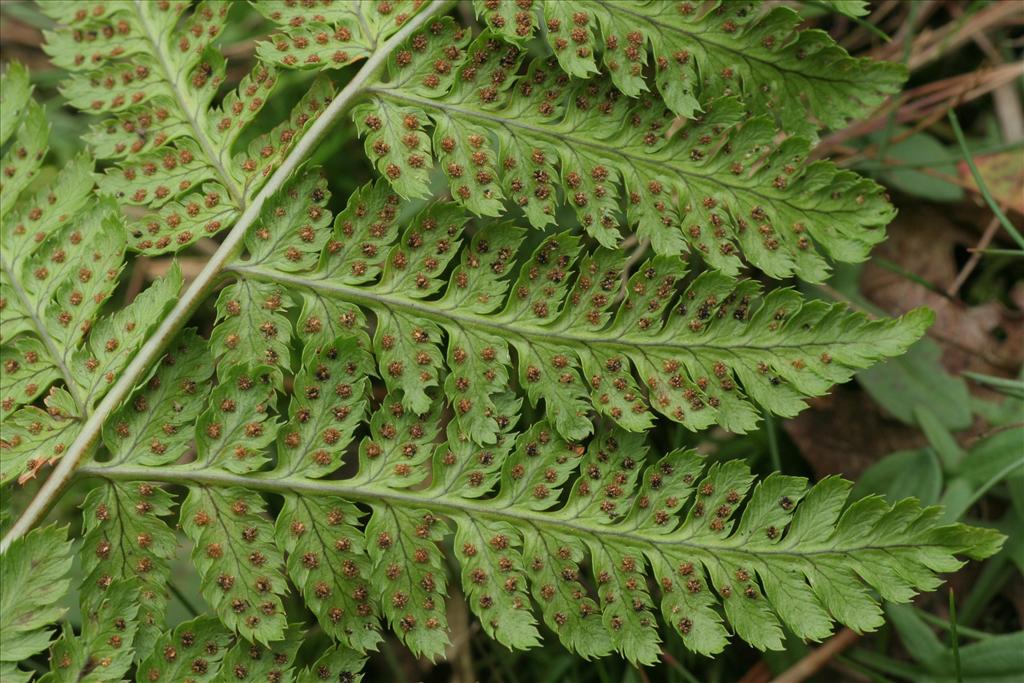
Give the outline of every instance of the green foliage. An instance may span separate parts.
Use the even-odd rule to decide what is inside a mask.
[[[257,45],[258,63],[232,88],[219,43],[235,4],[119,1],[42,3],[59,27],[46,33],[47,54],[70,74],[61,91],[71,105],[103,118],[85,139],[90,148],[56,175],[43,172],[48,125],[21,65],[9,66],[2,85],[2,438],[0,481],[25,483],[67,454],[26,514],[37,521],[73,476],[89,482],[82,506],[80,624],[51,645],[48,680],[218,680],[358,680],[367,653],[380,646],[385,625],[416,655],[437,659],[450,644],[445,598],[459,588],[484,633],[513,651],[539,646],[544,628],[585,659],[617,653],[635,664],[652,664],[672,636],[702,656],[721,652],[733,636],[761,650],[781,650],[785,634],[820,641],[840,623],[862,633],[882,626],[880,600],[906,602],[963,562],[997,553],[1004,538],[994,530],[945,523],[939,508],[869,496],[848,504],[849,481],[770,475],[758,480],[744,461],[709,461],[690,448],[655,454],[644,433],[676,421],[690,430],[752,431],[761,411],[789,417],[858,370],[903,353],[933,320],[925,309],[881,321],[739,275],[745,263],[771,276],[822,282],[832,261],[864,260],[894,212],[876,184],[824,161],[807,162],[818,127],[838,127],[873,108],[900,84],[901,68],[851,58],[822,31],[798,31],[795,12],[734,2],[699,8],[677,2],[476,2],[488,27],[478,37],[443,14],[446,4],[383,0],[254,3],[280,33]],[[23,535],[17,524],[3,555],[3,676],[26,678],[13,664],[46,648],[68,581],[70,543],[52,526]],[[359,186],[335,219],[328,209],[330,180],[299,166],[321,128],[341,111],[351,114],[382,179]],[[223,243],[186,291],[177,265],[124,307],[108,304],[129,258],[178,251],[227,229]],[[261,113],[285,69],[334,69],[367,59],[340,93],[321,75],[276,126]],[[189,546],[209,613],[167,629],[172,563],[181,545]],[[301,672],[299,645],[312,632],[330,644]],[[184,328],[203,302],[211,303],[212,331]],[[424,202],[442,178],[452,195]]]
[[[379,44],[395,33],[422,4],[419,0],[390,0],[386,2],[375,2],[371,0],[332,0],[313,4],[283,3],[276,0],[254,0],[253,5],[263,16],[275,23],[286,33],[271,36],[269,41],[261,42],[256,51],[263,62],[286,68],[307,69],[341,68],[369,56]]]
[[[34,530],[14,543],[0,558],[0,573],[4,588],[0,596],[0,639],[3,643],[0,653],[0,675],[6,681],[28,681],[30,675],[16,666],[48,646],[52,633],[47,627],[58,619],[64,611],[57,603],[70,584],[67,574],[71,567],[71,543],[67,538],[67,529],[50,526]]]
[[[964,429],[971,424],[971,416],[968,387],[964,379],[950,374],[940,364],[941,349],[932,339],[922,339],[909,349],[905,355],[870,369],[858,376],[858,381],[871,396],[877,402],[898,419],[909,424],[916,424],[915,407],[922,407],[934,414],[941,424],[950,429]]]
[[[69,625],[64,625],[62,637],[52,646],[50,653],[51,671],[39,679],[44,683],[59,682],[73,683],[81,680],[98,681],[121,681],[131,666],[133,659],[132,645],[138,624],[136,618],[139,606],[135,599],[135,592],[130,584],[110,584],[104,592],[93,593],[91,597],[83,597],[81,605],[82,621],[80,632],[76,635]]]
[[[521,265],[515,260],[525,233],[505,223],[490,224],[464,239],[465,216],[449,203],[429,204],[402,229],[397,210],[399,197],[380,181],[357,191],[337,218],[326,251],[315,268],[299,272],[282,245],[300,246],[305,215],[292,225],[276,222],[273,211],[255,231],[259,240],[277,245],[233,267],[244,277],[220,296],[223,322],[213,334],[214,353],[228,356],[245,347],[247,357],[287,358],[280,347],[291,337],[284,287],[291,286],[304,302],[297,326],[303,331],[322,330],[331,319],[363,320],[362,308],[371,311],[377,324],[373,344],[380,374],[388,389],[402,392],[404,408],[423,414],[437,401],[429,390],[443,383],[459,426],[477,443],[492,443],[498,433],[494,401],[515,374],[531,402],[544,401],[546,413],[561,436],[580,440],[592,431],[590,407],[633,432],[649,428],[658,414],[697,430],[717,423],[736,433],[753,429],[758,418],[749,398],[776,414],[792,416],[802,409],[804,397],[818,395],[878,358],[899,354],[931,324],[931,313],[921,310],[899,320],[876,321],[820,301],[805,301],[793,290],[776,289],[765,296],[753,281],[737,282],[717,272],[706,272],[678,290],[688,272],[680,260],[657,256],[627,272],[625,255],[602,249],[584,251],[578,238],[563,232],[545,240]],[[450,262],[456,264],[446,285],[442,276]],[[310,194],[310,206],[324,219]]]
[[[632,98],[651,90],[645,79],[649,47],[655,87],[669,108],[677,115],[689,118],[703,110],[711,98],[726,92],[740,92],[754,111],[773,112],[786,131],[812,135],[818,126],[841,128],[849,118],[867,114],[902,84],[906,71],[898,65],[851,57],[823,31],[796,30],[801,17],[789,7],[777,7],[765,13],[753,2],[718,2],[714,3],[607,0],[575,5],[557,0],[540,0],[547,40],[561,68],[573,77],[586,78],[600,72],[609,74],[616,88]],[[506,39],[520,43],[531,34],[517,11],[514,23],[507,18],[512,6],[527,11],[518,0],[473,0],[478,15]]]
[[[409,39],[407,48],[389,60],[389,81],[373,89],[369,102],[353,108],[353,116],[366,141],[367,154],[403,198],[428,195],[428,170],[440,166],[448,179],[454,199],[479,216],[503,215],[507,201],[520,207],[533,227],[542,228],[555,220],[555,206],[568,203],[589,235],[608,248],[620,242],[619,226],[633,227],[659,254],[674,255],[694,250],[710,265],[732,275],[740,271],[741,258],[776,278],[794,274],[813,282],[827,278],[828,266],[822,252],[839,261],[861,261],[884,235],[880,229],[894,216],[878,185],[823,161],[807,163],[810,140],[794,136],[777,143],[775,124],[767,114],[748,116],[751,103],[726,95],[709,101],[705,113],[679,126],[665,103],[649,95],[629,99],[608,79],[568,80],[551,60],[538,59],[524,66],[525,51],[486,32],[470,43],[468,33],[450,21],[438,21]]]
[[[929,625],[909,606],[892,605],[886,611],[900,637],[917,666],[912,672],[915,679],[931,683],[1009,683],[1024,675],[1024,665],[1019,654],[1024,645],[1024,633],[1018,632],[991,636],[970,645],[959,644],[958,652],[941,641],[932,631]]]
[[[78,424],[89,414],[171,304],[182,282],[177,267],[123,310],[101,317],[100,308],[116,287],[125,248],[125,228],[114,200],[93,197],[92,160],[81,154],[46,184],[33,183],[45,159],[48,125],[40,107],[31,100],[27,72],[18,64],[6,70],[2,83],[5,140],[3,197],[0,203],[0,237],[5,245],[0,260],[0,333],[3,378],[0,382],[0,411],[5,421],[0,463],[0,482],[34,477],[39,470],[59,459],[77,432]]]
[[[560,0],[472,0],[476,14],[490,29],[512,44],[525,45],[543,21],[544,36],[560,68],[573,77],[586,79],[598,73],[608,73],[617,89],[631,98],[656,89],[673,113],[688,118],[702,111],[709,100],[726,92],[740,92],[755,110],[775,113],[786,131],[812,135],[819,126],[840,128],[851,118],[866,114],[897,90],[906,76],[904,67],[850,56],[822,31],[798,30],[799,14],[783,6],[764,13],[752,2],[689,3],[654,0],[600,0],[575,4]],[[265,1],[256,4],[259,10],[287,31],[261,46],[259,55],[268,62],[295,68],[338,68],[366,55],[376,41],[389,34],[408,16],[410,2],[383,3],[375,8],[368,2],[338,2],[304,11]],[[854,16],[867,13],[861,0],[828,3],[835,9]],[[653,69],[654,88],[648,83]]]
[[[315,479],[303,472],[270,472],[254,478],[205,464],[88,468],[89,474],[116,480],[160,480],[190,487],[180,516],[191,537],[207,600],[226,624],[262,640],[277,641],[286,635],[279,602],[284,571],[297,583],[324,630],[357,651],[374,646],[382,616],[415,653],[437,658],[447,644],[444,614],[445,577],[439,541],[447,535],[447,518],[455,526],[454,558],[459,561],[470,606],[489,635],[512,648],[536,645],[538,616],[571,649],[589,658],[616,651],[635,662],[652,663],[659,653],[656,613],[695,651],[708,655],[721,651],[729,638],[720,609],[735,635],[762,649],[780,649],[783,624],[803,639],[818,640],[830,634],[834,620],[860,631],[877,629],[883,618],[870,589],[897,603],[938,585],[934,574],[959,567],[954,552],[982,558],[997,550],[1003,538],[995,531],[941,524],[940,509],[905,500],[892,506],[873,496],[845,506],[850,483],[831,477],[810,488],[803,478],[773,475],[756,484],[745,464],[735,461],[709,466],[694,451],[675,451],[661,458],[648,459],[642,437],[612,428],[602,429],[586,447],[561,439],[545,422],[519,436],[485,448],[458,438],[431,450],[432,423],[407,412],[396,397],[387,397],[371,422],[371,433],[361,442],[358,472],[347,479]],[[258,491],[282,496],[285,502],[273,532]],[[363,531],[355,524],[362,513],[351,503],[367,504],[372,514]],[[648,578],[656,579],[657,592],[647,592]],[[595,600],[585,587],[590,581],[598,588]],[[450,486],[464,475],[470,486]],[[540,608],[532,615],[530,596]],[[286,564],[278,547],[289,551]]]
[[[86,138],[97,158],[115,162],[99,180],[100,190],[117,198],[123,206],[140,207],[144,215],[130,221],[127,244],[146,255],[176,251],[230,227],[300,138],[332,94],[328,81],[318,81],[295,107],[290,119],[251,140],[245,149],[236,149],[236,142],[248,130],[272,94],[278,78],[270,67],[261,63],[216,105],[211,104],[225,79],[226,63],[216,44],[225,27],[231,3],[215,0],[201,3],[183,19],[188,2],[110,2],[102,5],[68,0],[54,0],[39,7],[63,27],[46,33],[45,47],[54,64],[72,72],[61,91],[72,106],[104,118]]]
[[[810,0],[809,4],[821,5],[851,17],[858,17],[868,15],[869,9],[867,0]]]

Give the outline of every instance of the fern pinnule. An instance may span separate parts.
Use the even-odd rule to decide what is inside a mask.
[[[204,409],[214,364],[205,346],[205,341],[193,330],[185,330],[170,346],[150,378],[136,390],[131,399],[113,413],[104,426],[102,437],[106,453],[101,460],[114,464],[133,462],[155,466],[177,462],[189,452],[194,436],[189,428]]]
[[[422,5],[422,0],[389,0],[382,2],[371,0],[322,0],[314,4],[304,4],[274,0],[255,0],[253,4],[256,10],[280,27],[286,33],[273,35],[266,41],[259,41],[256,52],[264,63],[284,68],[305,69],[335,69],[344,67],[369,56],[379,44],[399,30]]]
[[[5,646],[0,649],[0,676],[6,681],[21,683],[30,680],[30,673],[17,666],[46,647],[52,634],[47,628],[66,611],[58,603],[71,582],[67,576],[72,566],[71,547],[67,529],[50,526],[36,529],[14,542],[9,550],[0,557],[0,574],[4,578],[3,591],[0,595],[0,638]]]
[[[266,506],[262,499],[239,487],[192,487],[181,506],[182,528],[193,544],[193,560],[202,580],[202,595],[224,624],[248,640],[265,644],[283,638],[287,624],[282,598],[287,590],[283,569],[283,556],[273,539],[273,527],[265,514]]]
[[[365,657],[344,648],[328,647],[312,666],[302,670],[294,669],[296,653],[302,641],[303,632],[297,626],[290,629],[286,638],[269,646],[254,645],[242,639],[237,639],[212,616],[201,616],[180,624],[172,630],[164,633],[152,655],[139,664],[140,677],[153,681],[175,681],[187,679],[195,682],[227,679],[246,681],[288,680],[288,676],[300,683],[313,683],[324,680],[335,680],[347,683],[360,683]]]
[[[164,628],[169,597],[167,586],[171,578],[170,561],[177,555],[178,537],[164,519],[174,511],[176,502],[172,496],[158,486],[145,482],[118,482],[92,488],[82,503],[84,529],[82,539],[83,546],[93,550],[82,555],[83,580],[80,589],[81,599],[85,602],[99,604],[108,593],[122,592],[135,604],[137,618],[137,629],[132,645],[136,657],[146,657]]]
[[[74,683],[88,677],[96,681],[121,681],[132,667],[134,653],[132,646],[138,625],[139,604],[131,584],[111,584],[107,592],[95,592],[81,599],[82,626],[77,634],[67,622],[63,623],[62,635],[50,648],[50,671],[38,679],[43,683]]]
[[[205,615],[186,621],[163,633],[152,653],[142,659],[139,670],[147,679],[157,681],[175,681],[193,677],[198,681],[214,680],[220,672],[222,664],[233,641],[233,634],[226,630],[213,615]]]

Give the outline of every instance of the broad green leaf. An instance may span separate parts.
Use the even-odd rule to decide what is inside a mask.
[[[1007,429],[1002,430],[972,445],[957,469],[960,474],[976,486],[984,485],[1004,471],[1019,479],[1024,473],[1024,463],[1021,463],[1024,443],[1024,427],[1008,425]],[[1015,464],[1021,465],[1013,470]]]
[[[935,634],[930,626],[916,614],[914,607],[910,605],[888,604],[886,608],[886,612],[907,652],[913,659],[921,664],[927,669],[933,670],[946,647]]]
[[[935,453],[930,449],[916,449],[891,453],[869,467],[858,479],[853,495],[858,498],[871,493],[883,494],[889,501],[894,502],[907,497],[914,497],[926,504],[934,504],[938,502],[943,485],[943,473],[941,465]],[[914,476],[907,476],[907,472],[912,472]]]
[[[1020,653],[1024,647],[1024,633],[1019,632],[1002,634],[968,645],[961,644],[959,654],[964,683],[1011,683],[1020,679],[1024,672],[1024,663],[1021,658]],[[955,676],[950,673],[954,670],[952,650],[946,649],[938,659],[933,660],[929,668],[932,673],[922,679],[926,683],[957,683]]]
[[[914,410],[914,414],[921,429],[927,438],[931,447],[939,457],[945,471],[955,472],[964,457],[964,453],[951,433],[941,422],[939,418],[926,406],[916,406]]]
[[[913,196],[939,202],[954,202],[963,199],[964,191],[960,186],[924,173],[921,168],[938,172],[955,179],[958,175],[956,163],[950,160],[951,152],[930,134],[920,132],[885,147],[886,159],[882,161],[884,165],[877,175],[885,185]],[[869,137],[873,144],[880,145],[884,132]],[[892,132],[895,137],[905,130],[897,126]],[[905,169],[902,164],[911,164]]]
[[[859,373],[856,378],[872,398],[902,422],[912,425],[918,424],[913,413],[915,406],[924,406],[948,429],[954,431],[967,428],[972,423],[969,396],[965,381],[946,372],[940,361],[941,350],[935,342],[929,339],[922,339],[912,346],[900,357]]]

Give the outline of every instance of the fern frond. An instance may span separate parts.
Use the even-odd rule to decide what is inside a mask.
[[[63,26],[46,34],[45,48],[55,64],[72,72],[61,90],[73,106],[104,118],[86,138],[98,158],[116,162],[99,181],[101,190],[118,198],[123,205],[140,207],[147,213],[129,223],[129,247],[148,255],[176,251],[231,226],[332,97],[332,87],[326,80],[317,81],[295,108],[290,118],[238,151],[235,144],[271,96],[277,80],[272,68],[260,63],[218,107],[211,104],[225,77],[226,65],[216,46],[232,4],[215,0],[204,2],[189,11],[188,3],[127,0],[120,2],[84,2],[76,0],[43,3],[40,8]]]
[[[883,621],[875,594],[898,603],[939,585],[935,574],[959,568],[955,553],[984,558],[997,550],[1004,537],[993,531],[941,523],[940,511],[909,500],[892,505],[874,496],[847,505],[850,483],[831,477],[810,488],[803,478],[771,475],[758,484],[743,461],[708,464],[694,451],[678,450],[659,458],[649,457],[642,436],[604,428],[586,445],[565,441],[544,421],[515,438],[506,434],[495,446],[476,446],[458,429],[449,429],[449,443],[432,448],[438,418],[407,412],[399,395],[388,395],[371,420],[370,434],[361,442],[358,471],[346,479],[326,478],[313,460],[309,472],[276,470],[242,474],[200,463],[159,467],[93,464],[84,473],[116,481],[161,481],[189,486],[181,520],[196,542],[195,555],[207,596],[221,617],[244,634],[269,633],[280,617],[275,600],[287,570],[326,632],[359,651],[377,643],[376,622],[382,615],[413,652],[435,658],[447,644],[444,604],[447,581],[440,544],[454,530],[453,550],[470,607],[490,636],[515,649],[537,644],[536,618],[543,619],[568,648],[590,658],[617,651],[635,663],[653,663],[660,650],[658,614],[691,650],[707,655],[720,652],[732,634],[760,649],[781,649],[783,625],[802,639],[817,640],[829,635],[836,621],[859,631],[875,630]],[[273,534],[259,491],[284,497]],[[338,383],[309,355],[304,376],[319,376],[322,390]],[[372,515],[363,526],[355,503],[368,505]],[[451,486],[465,476],[482,486]],[[331,440],[329,427],[318,436]]]
[[[433,203],[401,229],[397,208],[399,200],[383,180],[357,191],[337,220],[318,267],[299,271],[281,248],[286,243],[303,248],[302,234],[310,227],[302,211],[291,225],[279,224],[272,212],[249,240],[277,244],[276,250],[258,249],[249,260],[232,266],[243,278],[220,298],[226,321],[213,336],[216,355],[247,347],[255,357],[288,357],[277,347],[292,334],[288,320],[274,310],[283,306],[289,287],[305,300],[298,324],[302,331],[360,329],[366,310],[376,317],[374,344],[380,376],[391,391],[401,391],[405,408],[423,414],[434,404],[447,365],[444,389],[460,426],[478,443],[492,443],[498,434],[493,397],[505,391],[512,367],[518,367],[518,380],[533,404],[544,399],[546,412],[560,434],[576,440],[591,433],[590,406],[632,432],[652,425],[652,410],[695,430],[718,424],[738,433],[752,429],[759,417],[750,400],[779,415],[796,415],[807,397],[819,395],[875,360],[900,353],[930,325],[931,314],[922,309],[900,320],[872,321],[839,305],[804,300],[794,290],[778,289],[764,296],[754,281],[737,282],[712,270],[694,279],[680,292],[687,270],[679,259],[656,257],[627,273],[625,255],[599,249],[588,254],[568,232],[546,238],[529,258],[518,258],[524,231],[506,224],[485,225],[463,246],[465,217],[453,204]],[[324,219],[311,180],[300,203]],[[458,258],[447,287],[441,276]],[[259,319],[246,318],[246,311],[257,312]]]
[[[13,63],[3,77],[5,134],[12,136],[4,160],[0,266],[0,352],[4,367],[0,384],[0,413],[5,420],[0,459],[0,482],[31,478],[45,466],[59,459],[77,432],[79,424],[97,404],[170,305],[181,286],[181,273],[176,267],[126,307],[109,316],[100,317],[101,306],[116,287],[125,251],[124,224],[113,201],[93,198],[92,160],[81,154],[48,182],[29,184],[39,171],[47,150],[48,127],[41,108],[31,100],[26,70]],[[45,410],[33,404],[44,395]]]
[[[268,198],[275,194],[300,165],[329,127],[371,81],[390,53],[409,35],[446,7],[444,0],[431,0],[394,35],[378,47],[337,98],[327,104],[329,88],[325,83],[314,84],[293,111],[288,121],[250,143],[247,159],[242,162],[242,172],[258,185],[266,181],[247,205],[210,260],[179,300],[169,292],[161,300],[173,305],[165,318],[163,306],[153,307],[148,311],[161,321],[153,333],[138,349],[120,376],[112,369],[102,375],[108,385],[93,414],[83,415],[82,429],[65,440],[60,432],[65,425],[45,424],[29,415],[21,415],[19,432],[2,442],[2,473],[5,481],[29,464],[32,470],[20,476],[23,480],[32,476],[44,464],[53,460],[54,456],[36,457],[37,446],[49,448],[53,440],[53,455],[66,454],[0,543],[0,552],[6,551],[12,540],[23,535],[39,521],[63,490],[82,459],[92,451],[106,419],[130,394],[159,360],[164,348],[181,329],[188,318],[212,287],[224,264],[237,255],[247,231]],[[162,1],[149,6],[141,3],[89,4],[87,10],[77,3],[72,20],[78,22],[102,22],[112,13],[136,12],[140,21],[149,16],[148,12],[164,13],[165,23],[159,25],[162,31],[171,30],[176,26],[183,4],[174,5]],[[110,47],[109,40],[118,30],[132,32],[131,16],[127,16],[113,27],[100,25],[95,32],[71,33],[71,42],[97,43],[96,62],[103,63],[104,59],[122,57],[128,49],[121,45]],[[210,33],[219,33],[218,25],[215,21],[204,31],[198,29],[198,24],[212,19],[223,3],[201,5],[186,21],[191,35],[203,42]],[[200,82],[193,83],[194,88],[201,89],[220,77],[201,62],[197,68]],[[144,50],[140,60],[159,58],[168,47],[164,38],[149,36],[150,41],[164,42]],[[58,417],[68,413],[69,401],[58,393],[55,402],[48,406],[49,412]],[[73,7],[64,1],[46,7],[64,17]],[[184,37],[177,46],[188,63],[191,40]],[[186,207],[189,218],[198,218],[203,211],[197,202]],[[147,78],[151,72],[147,67],[143,75],[123,73],[122,82],[132,83],[135,78]],[[231,121],[223,117],[220,122],[224,140],[230,138]],[[109,358],[124,355],[117,351],[117,343],[104,345]],[[223,101],[229,104],[241,101],[240,97],[228,94]],[[4,295],[11,286],[9,273],[4,273]],[[106,104],[119,109],[125,102],[112,100]],[[172,227],[177,227],[181,217],[169,216]],[[166,88],[155,88],[147,93],[157,96],[158,91],[168,92]],[[85,358],[86,364],[100,364],[100,360]],[[133,230],[134,237],[144,239],[142,231]],[[159,224],[145,228],[158,234]],[[212,207],[220,198],[207,196]],[[137,101],[141,104],[148,95],[141,92]],[[168,167],[181,162],[178,158],[169,160]],[[135,314],[121,313],[121,319],[129,319]],[[40,439],[26,439],[26,433],[35,437],[45,433]],[[12,147],[26,156],[28,152],[18,147]],[[137,248],[149,248],[153,244],[136,245]],[[296,138],[308,125],[307,134]],[[209,228],[216,230],[223,226],[211,224]],[[71,80],[81,86],[82,78]],[[181,99],[181,93],[174,90],[173,95]],[[181,235],[183,243],[192,237]],[[117,87],[117,81],[112,81],[110,88]],[[3,296],[5,309],[9,297]],[[136,44],[131,54],[138,54]],[[108,82],[105,78],[101,86],[106,87]],[[125,61],[119,67],[132,65]],[[107,106],[101,101],[99,110]],[[67,377],[68,385],[72,384],[72,378]],[[13,111],[18,107],[4,107]],[[180,277],[176,269],[171,272]],[[135,123],[128,126],[133,131]]]
[[[53,632],[46,628],[58,619],[65,610],[57,604],[70,585],[67,575],[71,568],[71,543],[67,538],[67,529],[51,526],[36,529],[14,542],[8,551],[0,557],[0,575],[3,581],[3,590],[0,594],[0,639],[3,643],[0,653],[0,676],[5,681],[21,683],[30,680],[30,674],[17,666],[47,648]]]
[[[59,26],[45,36],[54,63],[72,72],[62,91],[73,106],[103,116],[87,140],[107,171],[96,180],[92,158],[80,154],[59,175],[42,174],[48,128],[23,66],[9,66],[2,83],[0,210],[1,483],[31,480],[46,464],[61,460],[1,543],[0,676],[23,680],[15,662],[50,646],[50,680],[148,680],[354,681],[386,624],[415,655],[436,659],[450,646],[445,598],[458,588],[486,634],[515,651],[540,645],[542,624],[586,659],[616,653],[639,665],[653,663],[673,630],[695,654],[720,653],[732,636],[760,649],[782,649],[784,632],[819,641],[840,623],[862,633],[882,625],[881,600],[905,602],[969,558],[990,557],[1005,541],[996,531],[943,523],[939,509],[869,497],[849,503],[849,482],[771,475],[758,481],[743,461],[708,462],[693,449],[651,454],[643,434],[663,416],[688,428],[750,431],[763,410],[787,417],[863,367],[904,351],[932,321],[927,310],[882,320],[735,277],[745,261],[771,275],[822,281],[831,261],[863,260],[893,212],[875,184],[826,162],[807,162],[816,130],[864,113],[894,88],[901,70],[852,59],[821,32],[798,31],[792,10],[753,11],[741,3],[479,1],[475,9],[493,26],[477,37],[447,17],[445,0],[311,0],[253,3],[281,32],[256,47],[261,60],[233,90],[218,47],[232,3],[108,0],[43,4]],[[336,219],[328,210],[328,181],[300,167],[332,123],[356,101],[351,113],[383,178],[356,190]],[[160,255],[231,228],[184,293],[177,265],[128,305],[104,312],[129,250]],[[80,623],[49,643],[71,558],[65,531],[51,527],[27,534],[76,476],[92,481],[82,503]],[[365,59],[336,99],[326,77],[313,81],[286,121],[258,135],[280,68],[330,69]],[[185,541],[210,613],[166,630],[172,565]],[[214,326],[208,337],[184,326],[216,289]],[[556,56],[526,63],[527,41],[540,27]],[[298,671],[299,645],[311,634],[321,648],[313,667]],[[512,202],[521,208],[536,233],[498,219]],[[430,181],[443,174],[453,197],[424,203]],[[573,206],[584,235],[554,219],[562,201]],[[635,230],[636,254],[619,253],[620,228]],[[699,251],[711,269],[691,272],[679,255]],[[523,400],[539,408],[525,425]]]
[[[751,110],[773,112],[787,133],[813,136],[819,127],[842,128],[849,119],[867,115],[900,87],[907,75],[904,66],[863,58],[853,58],[824,31],[799,29],[802,18],[790,7],[774,7],[766,11],[758,2],[680,2],[676,0],[597,0],[582,2],[552,0],[524,3],[519,0],[473,0],[477,16],[504,39],[521,44],[533,35],[539,9],[546,26],[545,37],[561,69],[575,78],[588,78],[597,73],[607,74],[618,89],[633,98],[651,90],[650,80],[673,113],[688,118],[702,111],[709,100],[722,93],[738,93]]]
[[[147,483],[112,483],[92,488],[82,505],[85,528],[82,542],[94,551],[82,556],[82,566],[85,577],[81,587],[82,600],[99,604],[108,593],[118,592],[127,594],[137,610],[137,630],[133,646],[139,658],[148,655],[163,626],[168,602],[167,585],[170,578],[169,560],[176,554],[178,539],[165,520],[172,512],[173,499],[160,488]]]
[[[486,32],[469,45],[469,34],[449,20],[441,20],[414,35],[389,63],[389,81],[372,89],[372,98],[352,110],[358,129],[366,138],[366,152],[403,198],[428,196],[428,169],[439,165],[448,179],[454,199],[479,216],[503,215],[507,202],[519,205],[534,228],[554,222],[560,189],[585,230],[607,248],[619,243],[619,225],[630,227],[664,256],[695,250],[709,264],[731,275],[739,272],[742,258],[775,278],[794,274],[810,282],[822,281],[830,272],[824,255],[838,261],[861,261],[884,236],[883,227],[894,215],[879,186],[826,161],[808,162],[809,140],[795,136],[778,141],[774,123],[766,115],[749,116],[743,103],[731,96],[710,101],[701,117],[677,125],[674,114],[654,95],[635,100],[622,95],[607,78],[568,80],[551,61],[534,60],[522,75],[516,75],[526,53]]]
[[[543,23],[543,36],[557,63],[557,67],[574,78],[607,77],[624,95],[635,98],[656,90],[673,114],[690,119],[701,113],[711,100],[724,94],[738,94],[750,110],[771,112],[786,133],[815,137],[818,128],[841,128],[851,119],[867,115],[901,87],[907,72],[902,65],[852,57],[823,30],[800,30],[802,18],[790,7],[775,7],[766,12],[759,3],[738,1],[707,3],[662,0],[473,0],[475,14],[491,31],[505,41],[525,48]],[[259,44],[259,54],[264,61],[284,68],[325,69],[341,68],[366,55],[383,30],[396,31],[410,11],[409,2],[360,2],[293,3],[259,2],[256,8],[280,25],[284,33]],[[863,2],[831,3],[834,8],[849,14],[864,14]]]

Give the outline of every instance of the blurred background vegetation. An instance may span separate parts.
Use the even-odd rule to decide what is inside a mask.
[[[970,563],[939,591],[906,606],[888,606],[889,625],[864,637],[845,630],[824,644],[804,644],[790,637],[785,651],[764,654],[737,643],[715,660],[694,657],[670,637],[660,665],[642,672],[617,659],[587,663],[568,654],[551,637],[544,648],[513,654],[483,636],[454,585],[449,602],[452,644],[446,662],[417,661],[392,638],[370,659],[369,681],[624,682],[894,681],[1008,683],[1024,682],[1024,342],[1024,60],[1024,1],[874,0],[867,15],[856,19],[837,15],[813,0],[797,5],[808,25],[824,29],[854,54],[906,63],[911,75],[905,90],[869,118],[839,132],[824,132],[816,154],[873,177],[886,186],[900,212],[885,241],[865,264],[838,268],[827,286],[801,286],[809,295],[842,300],[873,315],[898,314],[923,304],[937,311],[937,324],[906,356],[863,373],[791,421],[766,420],[761,431],[741,437],[717,431],[697,435],[669,427],[653,435],[660,450],[695,445],[713,459],[746,458],[760,474],[776,470],[816,478],[838,473],[857,482],[855,495],[913,496],[945,506],[946,519],[996,527],[1010,536],[1003,552],[984,563]],[[29,2],[5,0],[0,4],[0,59],[26,63],[52,124],[49,172],[55,172],[80,149],[80,138],[92,122],[64,105],[58,89],[62,73],[52,68],[40,46],[49,21]],[[311,163],[324,166],[338,211],[354,188],[373,176],[351,123],[346,121],[321,144]],[[223,47],[232,64],[228,89],[252,66],[255,40],[270,29],[245,3],[236,3]],[[184,541],[171,586],[173,623],[205,609]],[[135,258],[111,306],[128,301],[169,266],[169,259]],[[261,112],[266,121],[282,120],[312,77],[294,72],[283,75],[279,93]],[[216,245],[208,240],[179,256],[186,274],[197,272]],[[55,515],[77,527],[77,495],[69,495]],[[303,651],[311,655],[325,644],[323,634],[310,631]],[[208,332],[214,317],[209,307],[195,321]],[[472,8],[465,1],[455,9],[465,22],[473,22]],[[766,280],[767,286],[796,285]],[[72,621],[78,618],[71,595]]]

